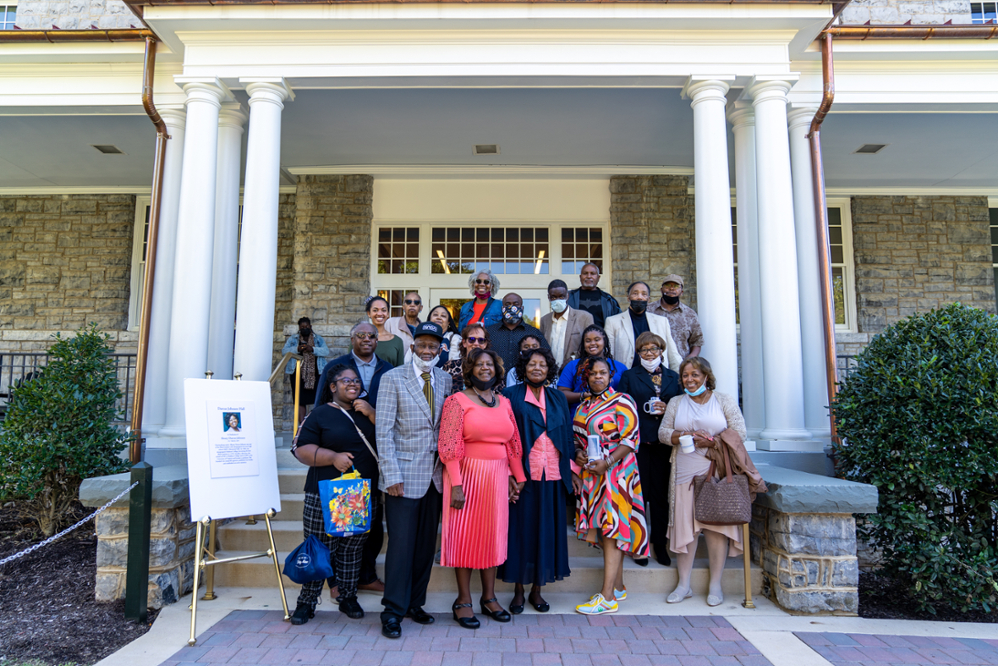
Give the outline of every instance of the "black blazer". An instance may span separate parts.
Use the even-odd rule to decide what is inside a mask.
[[[632,397],[638,409],[639,426],[641,437],[641,443],[650,442],[659,443],[658,430],[664,415],[652,415],[644,412],[644,405],[655,393],[651,375],[639,364],[623,373],[617,388],[619,392],[626,393]],[[662,382],[660,398],[663,402],[667,403],[674,397],[682,393],[680,386],[678,373],[672,370],[663,362],[662,367]]]
[[[340,364],[347,365],[359,375],[357,365],[352,352],[328,362],[316,384],[316,396],[314,406],[319,407],[324,389],[329,382],[329,373],[332,368]],[[375,356],[376,364],[370,387],[366,394],[362,391],[361,398],[366,400],[376,410],[378,392],[382,375],[386,372],[393,369],[392,365],[379,357]]]
[[[570,463],[574,458],[575,449],[571,410],[563,393],[555,387],[545,387],[546,424],[539,409],[525,400],[527,385],[520,383],[506,389],[503,394],[510,401],[519,432],[523,451],[523,463],[526,476],[530,478],[529,455],[534,443],[541,434],[545,432],[559,452],[559,473],[568,493],[572,493],[572,474]]]

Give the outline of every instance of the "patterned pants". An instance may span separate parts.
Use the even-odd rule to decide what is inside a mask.
[[[356,597],[358,581],[360,573],[363,547],[368,537],[367,533],[345,537],[332,537],[326,534],[319,495],[306,492],[303,513],[304,537],[314,535],[329,548],[334,567],[340,597],[347,599]],[[325,581],[320,580],[307,583],[302,586],[297,603],[313,606],[317,603]],[[372,496],[372,504],[376,500]]]

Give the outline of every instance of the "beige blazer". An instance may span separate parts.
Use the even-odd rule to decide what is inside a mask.
[[[555,359],[561,369],[577,354],[582,342],[583,331],[595,321],[589,312],[572,308],[568,308],[565,315],[567,318],[565,334],[564,359]],[[540,324],[540,330],[553,349],[554,346],[551,336],[553,317],[553,313],[549,313],[542,316]]]
[[[608,337],[613,358],[629,368],[632,366],[635,349],[635,339],[633,326],[628,309],[619,314],[609,317],[605,323],[605,329]],[[668,319],[664,316],[646,313],[650,331],[660,336],[666,341],[666,359],[670,368],[678,373],[682,360],[675,342],[671,334],[671,329]]]
[[[413,338],[407,324],[405,322],[404,316],[393,317],[385,321],[385,329],[402,339],[405,353],[404,361],[407,365],[411,361],[412,355],[411,346],[413,342]]]

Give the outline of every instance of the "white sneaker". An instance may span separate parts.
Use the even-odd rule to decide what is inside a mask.
[[[576,606],[576,611],[581,614],[592,615],[597,615],[617,612],[618,606],[616,601],[608,601],[603,597],[601,593],[597,593],[589,602]]]
[[[623,601],[627,599],[627,589],[619,590],[615,588],[614,593],[616,601]]]

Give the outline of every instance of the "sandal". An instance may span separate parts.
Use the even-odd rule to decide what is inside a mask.
[[[500,611],[492,611],[487,608],[485,604],[494,603],[498,603],[498,599],[494,597],[486,600],[480,600],[480,608],[482,613],[496,621],[505,623],[512,620],[510,613],[500,607]]]

